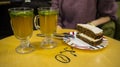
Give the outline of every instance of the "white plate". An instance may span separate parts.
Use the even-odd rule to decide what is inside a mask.
[[[80,49],[91,50],[98,50],[106,47],[108,43],[108,40],[105,38],[103,38],[103,40],[101,44],[96,46],[89,45],[89,44],[81,40],[76,37],[72,38],[74,37],[63,37],[63,41],[69,45],[76,48]]]

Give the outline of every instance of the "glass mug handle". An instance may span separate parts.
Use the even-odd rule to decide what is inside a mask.
[[[41,29],[40,28],[39,23],[39,15],[36,15],[34,18],[34,25],[37,30]]]
[[[34,22],[35,29],[40,30],[40,28],[39,21],[40,23],[39,19],[39,15],[36,15],[34,18],[33,22]],[[44,36],[43,34],[37,34],[37,36],[41,37],[45,37]]]

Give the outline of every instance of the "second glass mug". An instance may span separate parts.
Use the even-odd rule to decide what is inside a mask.
[[[38,14],[40,15],[36,16],[35,16],[34,20],[34,24],[36,28],[40,30],[41,32],[45,37],[46,38],[42,41],[40,46],[43,48],[47,48],[48,49],[53,48],[57,46],[57,43],[53,40],[53,36],[55,32],[56,33],[57,26],[58,14],[58,10],[54,9],[53,9],[50,7],[41,7],[39,8],[38,9]],[[38,20],[39,18],[39,22]]]
[[[32,45],[30,45],[29,38],[31,38],[33,30],[33,9],[32,8],[24,7],[19,7],[15,8],[9,8],[8,10],[10,15],[11,21],[11,23],[12,29],[16,38],[20,40],[20,45],[16,48],[16,52],[19,53],[23,54],[32,52],[34,49]]]

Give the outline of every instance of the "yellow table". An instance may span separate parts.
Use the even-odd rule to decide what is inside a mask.
[[[56,48],[52,49],[43,49],[39,47],[40,43],[40,41],[44,38],[40,37],[37,37],[36,34],[40,32],[38,31],[34,31],[32,38],[30,39],[31,43],[35,48],[35,51],[31,53],[27,54],[19,54],[15,52],[15,48],[19,45],[19,40],[18,40],[13,36],[8,37],[1,40],[0,41],[0,67],[120,67],[120,42],[116,40],[112,39],[108,37],[105,38],[107,38],[109,42],[107,47],[101,50],[94,51],[82,50],[74,48],[72,49],[71,47],[66,44],[61,40],[56,39],[57,43],[58,41],[58,46]],[[62,29],[58,31],[60,33],[65,32],[69,32],[74,30]]]

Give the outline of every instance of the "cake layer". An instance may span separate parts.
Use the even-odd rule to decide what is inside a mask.
[[[77,24],[77,30],[81,33],[83,33],[90,37],[95,38],[93,39],[98,39],[102,37],[103,35],[103,30],[100,29],[100,28],[87,24]]]
[[[100,39],[95,39],[88,36],[82,33],[80,33],[76,35],[77,37],[78,38],[91,45],[94,46],[98,45],[102,43],[102,38],[103,40],[102,36]]]

